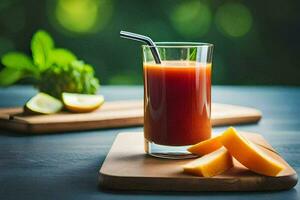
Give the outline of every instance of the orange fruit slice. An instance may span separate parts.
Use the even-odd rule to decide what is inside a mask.
[[[199,176],[210,177],[220,174],[229,169],[233,166],[232,158],[228,151],[223,147],[217,150],[199,158],[183,166],[184,172]]]
[[[190,152],[194,154],[202,156],[212,152],[222,147],[223,146],[221,142],[220,141],[220,137],[222,136],[217,136],[210,139],[203,141],[192,146],[187,149]]]
[[[222,135],[220,140],[223,145],[229,152],[233,157],[246,167],[252,171],[262,175],[271,176],[275,176],[284,169],[284,166],[276,160],[271,157],[266,153],[254,144],[245,138],[240,135],[233,127],[229,127]]]

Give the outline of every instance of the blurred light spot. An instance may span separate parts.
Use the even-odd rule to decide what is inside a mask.
[[[173,10],[170,17],[173,27],[182,35],[186,37],[198,37],[203,35],[207,33],[209,30],[211,23],[212,16],[211,11],[208,5],[199,1],[192,1],[190,2],[186,2],[179,5]]]
[[[216,13],[215,20],[216,20],[216,24],[219,30],[226,35],[233,37],[239,37],[243,36],[247,33],[248,33],[251,28],[252,24],[252,16],[248,8],[245,6],[239,3],[227,3],[221,6],[220,6]]]
[[[110,19],[112,15],[112,5],[111,1],[107,0],[57,0],[57,3],[55,7],[55,16],[58,23],[65,29],[72,32],[79,33],[89,33],[98,31],[102,29],[107,24]]]

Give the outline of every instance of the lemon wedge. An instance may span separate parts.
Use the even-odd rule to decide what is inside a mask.
[[[101,95],[80,94],[76,93],[63,93],[62,95],[62,99],[65,106],[69,111],[76,112],[90,112],[97,109],[98,108],[104,103],[104,97]]]
[[[61,101],[45,93],[38,93],[28,101],[25,105],[25,111],[29,113],[44,114],[52,114],[60,111],[63,107],[63,105]]]

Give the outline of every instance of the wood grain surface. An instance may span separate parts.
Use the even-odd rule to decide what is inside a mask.
[[[259,175],[252,172],[235,160],[233,168],[220,175],[210,178],[194,176],[183,173],[182,165],[191,161],[190,159],[182,160],[172,160],[155,158],[145,154],[143,145],[144,141],[142,133],[134,133],[122,133],[117,136],[103,164],[99,173],[99,181],[101,186],[108,189],[127,190],[173,191],[259,191],[280,190],[289,189],[295,186],[297,182],[297,175],[295,171],[272,147],[261,135],[244,132],[242,134],[257,145],[259,148],[275,159],[284,164],[285,168],[282,172],[275,177],[271,177]]]
[[[81,130],[88,130],[102,128],[110,128],[134,126],[143,124],[143,101],[134,100],[115,101],[107,102],[99,109],[90,113],[76,113],[62,112],[50,115],[25,115],[22,108],[4,108],[0,109],[0,128],[26,133],[44,133]],[[249,123],[254,123],[259,121],[262,115],[259,110],[252,108],[232,105],[215,103],[212,106],[212,125],[215,126],[240,124]]]

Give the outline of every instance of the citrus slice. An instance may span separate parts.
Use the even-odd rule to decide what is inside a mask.
[[[232,158],[228,151],[223,147],[215,151],[214,151],[191,162],[190,162],[183,166],[184,170],[184,172],[199,176],[210,177],[215,176],[222,173],[227,170],[233,167],[233,163]]]
[[[45,93],[38,93],[38,94],[31,98],[25,105],[25,111],[30,113],[45,114],[52,114],[58,112],[62,109],[63,105],[61,101]]]
[[[217,136],[210,139],[203,141],[192,146],[187,149],[190,152],[197,155],[202,156],[212,152],[222,147],[223,146],[221,142],[220,141],[220,137],[222,136]]]
[[[254,144],[242,136],[232,127],[230,127],[223,133],[220,140],[223,145],[229,152],[233,157],[250,170],[259,174],[270,176],[276,176],[279,172],[283,170],[284,168],[283,164],[280,163],[271,157],[266,153]]]
[[[65,106],[69,111],[76,112],[90,112],[100,107],[104,102],[104,97],[101,95],[80,94],[77,93],[63,93],[62,95],[62,99]]]

